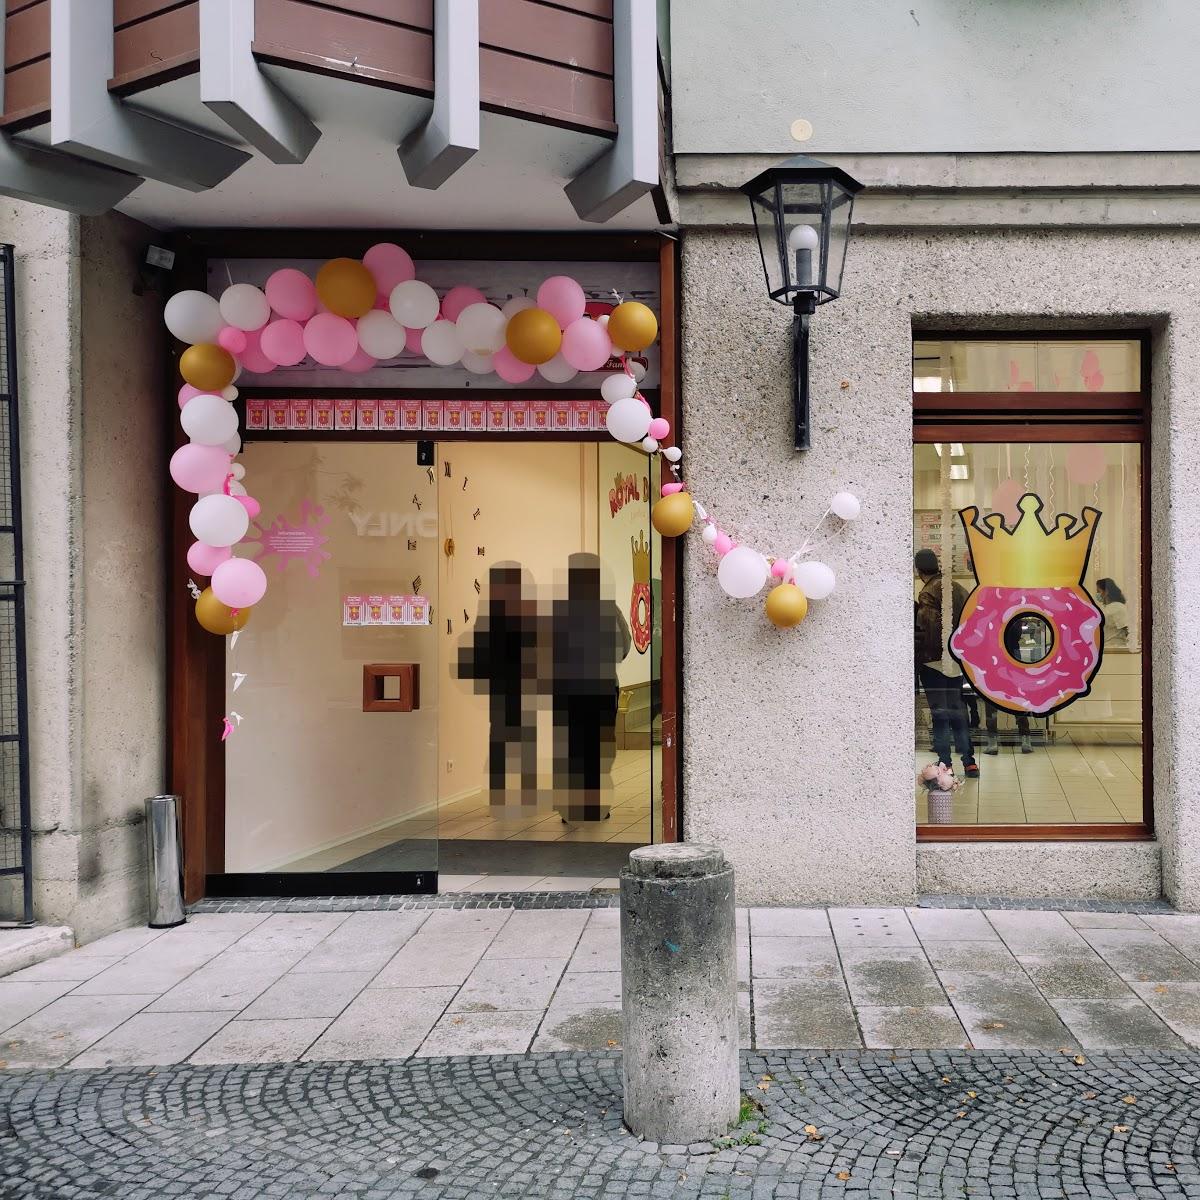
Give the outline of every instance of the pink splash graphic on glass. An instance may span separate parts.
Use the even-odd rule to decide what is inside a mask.
[[[277,569],[282,572],[292,560],[301,560],[311,578],[317,578],[321,564],[332,556],[323,547],[329,538],[322,532],[329,524],[331,519],[322,508],[306,499],[301,501],[298,519],[294,522],[283,516],[277,517],[265,528],[255,521],[252,527],[253,536],[244,539],[249,543],[257,542],[260,548],[253,561],[260,562],[268,556],[278,557]]]
[[[1101,369],[1098,355],[1093,351],[1089,350],[1084,354],[1081,364],[1081,374],[1087,391],[1099,391],[1103,389],[1104,383],[1104,375]]]

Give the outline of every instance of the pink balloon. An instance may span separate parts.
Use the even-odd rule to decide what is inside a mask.
[[[474,287],[460,285],[450,289],[443,299],[441,309],[444,318],[451,321],[455,321],[465,308],[472,304],[485,302],[486,298],[483,293]]]
[[[301,271],[293,268],[285,268],[276,271],[267,279],[264,290],[272,309],[282,318],[303,322],[313,315],[317,307],[317,296],[314,282]]]
[[[732,539],[726,534],[722,532],[718,534],[713,544],[713,549],[718,555],[723,556],[733,549],[734,543]]]
[[[178,448],[170,458],[169,470],[172,480],[183,490],[199,494],[220,489],[229,473],[230,454],[221,447],[190,443]]]
[[[1102,446],[1085,443],[1074,443],[1068,450],[1066,456],[1066,466],[1068,478],[1074,483],[1088,486],[1098,483],[1105,475],[1107,466],[1105,453]]]
[[[564,330],[582,317],[585,311],[586,299],[582,287],[572,278],[562,275],[550,277],[543,282],[537,291],[537,305],[552,314]]]
[[[666,440],[670,433],[670,424],[665,418],[659,417],[651,421],[648,431],[648,435],[660,441]]]
[[[391,292],[398,284],[415,278],[415,267],[409,254],[399,246],[392,243],[378,243],[367,250],[363,256],[362,261],[375,280],[377,287],[385,299],[389,297]]]
[[[661,495],[665,497],[685,490],[686,484],[678,482],[663,484],[661,487]]]
[[[562,337],[561,352],[566,362],[578,371],[594,371],[603,367],[611,355],[612,343],[605,329],[588,317],[581,317],[567,326]]]
[[[536,369],[533,365],[524,363],[517,359],[505,345],[493,355],[493,367],[498,376],[505,381],[512,384],[518,384],[526,382],[532,377]]]
[[[190,569],[197,574],[205,576],[211,576],[216,567],[231,557],[232,552],[230,547],[212,547],[200,542],[194,542],[187,552],[186,559]]]
[[[192,397],[201,394],[201,390],[190,384],[184,383],[180,389],[178,395],[178,403],[181,410]]]
[[[267,591],[267,579],[261,567],[250,559],[231,556],[213,571],[211,581],[212,590],[217,599],[231,608],[247,608],[258,602]]]
[[[289,319],[279,319],[273,321],[262,330],[260,336],[260,347],[262,352],[268,359],[281,366],[292,366],[301,362],[305,355],[304,334],[303,327],[297,321]]]
[[[1010,528],[1015,525],[1022,515],[1017,505],[1025,490],[1019,482],[1010,478],[999,483],[993,492],[991,502],[991,507],[993,511],[1002,515]]]
[[[261,505],[257,500],[248,495],[237,495],[235,498],[241,503],[246,510],[248,515],[252,520],[258,517],[261,511]]]
[[[341,365],[341,370],[350,373],[364,373],[376,365],[377,360],[359,348],[351,359]]]
[[[423,329],[413,328],[408,328],[406,331],[406,351],[413,354],[419,355],[423,355],[422,341]]]
[[[791,565],[786,559],[777,559],[772,563],[771,570],[771,575],[776,578],[783,579],[791,572]]]
[[[218,333],[217,343],[231,354],[240,355],[245,350],[247,342],[245,331],[231,326],[226,326]]]
[[[329,366],[341,366],[351,360],[359,350],[356,328],[349,320],[331,313],[318,313],[309,319],[304,328],[303,339],[306,351],[318,364]]]
[[[260,342],[262,330],[246,332],[246,346],[244,350],[238,357],[245,370],[255,374],[264,374],[275,370],[278,365],[263,353]]]

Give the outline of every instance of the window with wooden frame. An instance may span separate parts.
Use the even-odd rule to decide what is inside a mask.
[[[1149,340],[1143,333],[1106,331],[1062,334],[918,334],[913,343],[914,484],[914,654],[916,818],[919,840],[1132,839],[1151,837],[1149,552],[1148,523]]]

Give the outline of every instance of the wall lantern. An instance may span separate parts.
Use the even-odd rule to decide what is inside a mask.
[[[836,299],[840,291],[854,198],[864,186],[840,169],[804,155],[798,155],[764,171],[742,187],[749,197],[770,299],[793,308],[794,393],[795,449],[810,448],[808,348],[809,322],[818,305]]]

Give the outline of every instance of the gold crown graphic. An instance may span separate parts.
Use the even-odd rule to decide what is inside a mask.
[[[979,508],[973,505],[958,512],[969,544],[975,577],[980,586],[1043,588],[1076,586],[1082,582],[1101,512],[1093,507],[1083,507],[1081,518],[1059,513],[1052,528],[1047,528],[1040,517],[1044,502],[1036,495],[1028,492],[1017,502],[1022,515],[1011,530],[1006,527],[1002,514],[992,514],[984,518],[983,527],[978,524]]]
[[[650,583],[650,550],[646,540],[644,531],[639,531],[638,539],[630,538],[631,544],[633,568],[634,583]]]

